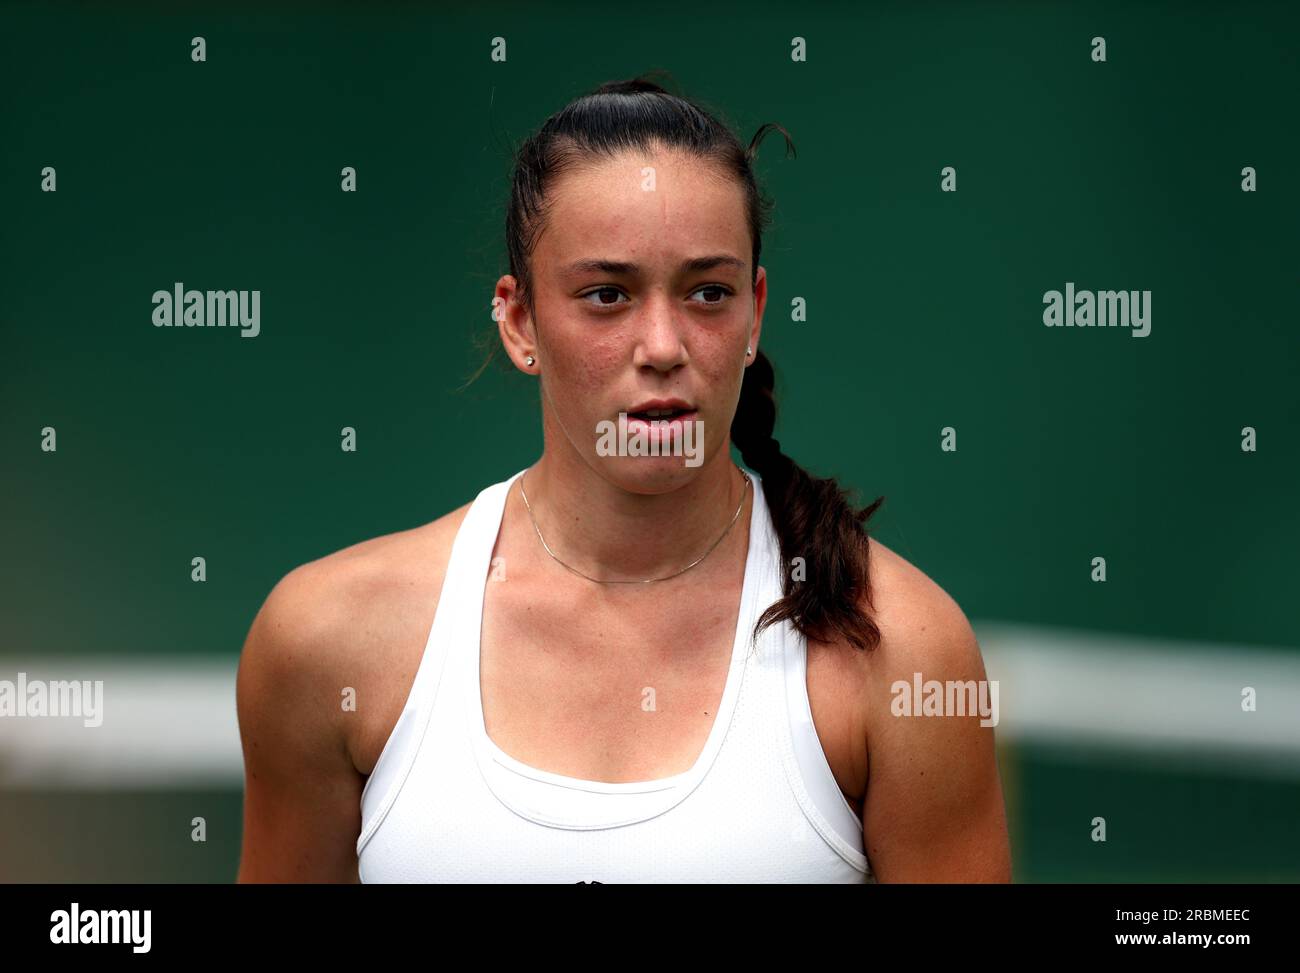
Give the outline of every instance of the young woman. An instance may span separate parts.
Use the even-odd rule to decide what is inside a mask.
[[[474,501],[424,526],[364,542],[294,569],[275,586],[252,625],[239,667],[238,710],[247,769],[241,881],[492,882],[825,882],[1009,881],[1008,840],[992,732],[975,715],[895,716],[895,682],[985,679],[979,648],[962,610],[922,572],[865,534],[863,523],[880,502],[856,513],[834,481],[810,477],[774,440],[773,368],[758,347],[768,289],[758,254],[767,211],[750,166],[765,125],[746,148],[706,111],[646,80],[609,83],[554,115],[519,151],[506,229],[511,273],[498,280],[494,304],[501,345],[513,366],[538,381],[545,443],[538,462],[483,490]]]

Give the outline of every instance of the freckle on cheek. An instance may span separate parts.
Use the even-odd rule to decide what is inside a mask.
[[[604,349],[598,346],[593,348],[582,358],[588,371],[605,371],[617,365],[620,359],[619,353],[612,349]]]

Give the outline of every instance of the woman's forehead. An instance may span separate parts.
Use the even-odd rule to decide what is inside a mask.
[[[568,264],[579,250],[582,256],[622,260],[635,259],[631,254],[610,254],[615,249],[675,246],[711,252],[747,246],[748,233],[743,190],[737,182],[717,179],[707,166],[676,163],[657,165],[643,156],[624,155],[600,167],[567,173],[548,202],[546,231],[538,241],[538,256],[543,249]]]

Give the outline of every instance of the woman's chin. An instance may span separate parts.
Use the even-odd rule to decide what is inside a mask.
[[[610,464],[606,468],[609,480],[629,492],[648,495],[672,492],[695,480],[700,474],[702,466],[687,466],[679,456],[655,456],[633,457],[613,457],[603,462]]]

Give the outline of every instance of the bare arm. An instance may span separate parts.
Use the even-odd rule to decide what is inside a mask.
[[[360,828],[360,794],[365,781],[352,764],[343,731],[340,682],[334,654],[339,641],[331,616],[332,602],[323,586],[327,570],[308,564],[289,573],[272,591],[253,622],[241,655],[237,681],[237,706],[245,766],[245,797],[239,882],[357,882],[356,842]]]
[[[864,839],[873,871],[880,882],[1008,882],[1011,878],[1010,851],[1002,790],[995,756],[993,728],[981,726],[980,715],[897,715],[892,704],[906,682],[911,697],[914,673],[919,672],[923,681],[979,681],[987,679],[979,647],[967,619],[953,600],[927,579],[908,600],[903,625],[872,663],[868,710],[869,779],[863,810]]]

